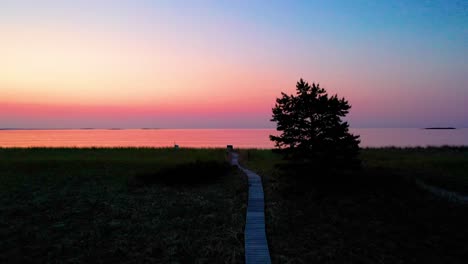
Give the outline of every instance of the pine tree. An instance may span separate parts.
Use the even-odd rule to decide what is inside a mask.
[[[275,142],[275,146],[288,159],[296,163],[307,164],[312,165],[317,168],[327,166],[332,166],[335,168],[342,168],[357,167],[360,163],[358,159],[360,141],[358,136],[353,135],[349,131],[349,124],[341,119],[349,113],[351,107],[346,100],[335,95],[329,97],[325,89],[314,83],[310,85],[302,79],[296,84],[296,95],[288,95],[281,92],[281,97],[276,99],[276,103],[273,109],[273,118],[270,120],[277,123],[277,130],[282,133],[278,136],[270,135],[270,139]]]

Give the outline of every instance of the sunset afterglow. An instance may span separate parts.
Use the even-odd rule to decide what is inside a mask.
[[[53,128],[114,127],[129,128],[152,127],[179,128],[273,128],[269,120],[275,99],[282,91],[291,93],[298,78],[318,82],[329,91],[346,97],[353,107],[349,118],[353,127],[373,127],[468,126],[468,79],[466,62],[468,58],[466,4],[456,1],[432,1],[378,2],[331,1],[326,4],[314,1],[99,1],[20,1],[1,1],[0,8],[0,128]]]

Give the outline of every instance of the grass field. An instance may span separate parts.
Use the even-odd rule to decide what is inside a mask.
[[[243,263],[243,234],[247,196],[247,183],[245,177],[226,163],[226,152],[221,149],[92,148],[87,149],[55,148],[11,149],[0,149],[0,263],[62,262],[139,263],[150,262]],[[267,234],[273,263],[465,263],[468,258],[468,207],[450,203],[414,186],[412,179],[417,178],[430,184],[467,194],[468,148],[400,148],[362,149],[363,170],[343,175],[329,175],[325,172],[310,171],[295,176],[292,171],[280,172],[277,165],[283,163],[279,156],[268,150],[241,150],[241,162],[263,177],[266,206]]]
[[[372,169],[384,169],[393,173],[410,177],[415,177],[422,180],[428,184],[468,195],[468,147],[432,147],[428,148],[376,148],[364,149],[362,152],[362,158],[365,163],[365,167]]]
[[[468,165],[468,148],[420,148],[412,149],[382,148],[382,149],[362,149],[363,169],[356,173],[349,173],[345,175],[328,175],[314,171],[307,172],[302,175],[294,175],[288,171],[280,173],[276,165],[282,163],[280,157],[268,150],[241,150],[241,163],[263,175],[266,202],[267,232],[273,263],[466,263],[468,256],[468,207],[451,203],[433,196],[415,186],[411,179],[417,177],[436,185],[467,193],[468,176],[465,172]]]
[[[94,263],[195,262],[237,263],[243,261],[243,233],[247,194],[247,183],[245,177],[225,163],[225,151],[218,149],[154,149],[144,148],[72,149],[68,148],[58,149],[36,148],[32,149],[0,149],[0,263],[19,262],[23,263],[68,262]]]

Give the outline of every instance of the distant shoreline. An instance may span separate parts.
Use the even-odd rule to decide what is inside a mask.
[[[19,130],[159,130],[163,128],[0,128],[0,131],[4,131],[6,130],[10,131]]]
[[[430,127],[426,128],[423,129],[427,130],[454,130],[457,128],[453,127]]]
[[[146,127],[136,128],[120,128],[116,127],[104,128],[100,128],[85,127],[81,128],[0,128],[0,131],[29,131],[52,130],[56,130],[54,131],[61,130],[238,130],[236,129],[243,130],[275,130],[275,128],[150,128]],[[379,127],[375,128],[365,127],[354,127],[356,128],[351,127],[350,129],[358,129],[356,130],[365,129],[412,129],[435,130],[450,130],[467,129],[468,127],[426,127],[421,128],[415,127],[395,128],[389,127],[391,128],[383,128]]]

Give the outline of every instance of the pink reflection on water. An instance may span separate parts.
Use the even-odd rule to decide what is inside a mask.
[[[270,129],[144,129],[106,130],[98,129],[86,130],[6,130],[0,131],[0,147],[7,147],[88,147],[92,146],[107,147],[170,147],[177,143],[180,147],[225,147],[229,144],[243,148],[271,148],[273,145],[269,138],[270,133],[275,133],[275,131]]]
[[[414,147],[419,146],[423,147],[430,146],[441,146],[446,145],[457,146],[468,145],[468,129],[462,128],[463,129],[445,130],[431,130],[415,128],[361,128],[359,129],[350,129],[352,133],[357,134],[361,136],[361,147],[384,147],[388,146],[407,147]]]
[[[275,145],[269,140],[269,135],[278,133],[273,129],[144,129],[110,130],[98,129],[84,130],[0,130],[0,147],[106,147],[172,147],[175,143],[182,147],[225,147],[230,144],[240,148],[271,148]],[[371,147],[394,146],[404,147],[409,146],[422,146],[461,145],[468,145],[468,129],[444,130],[429,130],[410,128],[394,128],[364,129],[351,129],[352,133],[361,135],[361,147]]]

